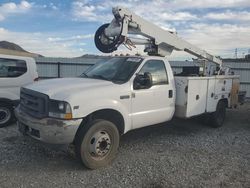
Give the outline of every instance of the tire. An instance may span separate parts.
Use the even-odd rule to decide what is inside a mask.
[[[76,136],[75,141],[76,156],[87,168],[91,169],[95,169],[100,168],[106,166],[112,162],[117,152],[119,146],[119,142],[120,136],[117,128],[112,122],[104,120],[98,119],[100,120],[95,120],[83,126],[79,131]]]
[[[0,103],[0,128],[10,125],[10,124],[14,118],[13,106],[9,104],[1,102]]]
[[[210,126],[214,128],[217,128],[222,126],[224,122],[226,114],[226,106],[225,102],[221,101],[219,101],[216,108],[216,111],[210,114]]]

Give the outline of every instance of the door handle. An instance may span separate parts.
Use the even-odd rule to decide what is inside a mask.
[[[132,91],[131,98],[135,98],[135,93],[133,92]]]
[[[168,96],[170,97],[168,98],[173,98],[173,90],[169,90]]]
[[[128,95],[124,95],[119,97],[121,98],[119,99],[129,99],[131,97]]]

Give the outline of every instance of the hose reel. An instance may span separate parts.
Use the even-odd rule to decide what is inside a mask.
[[[121,35],[121,31],[119,35],[111,37],[106,36],[105,33],[105,29],[111,24],[104,24],[98,28],[95,34],[94,41],[95,39],[95,44],[98,50],[99,50],[104,53],[110,53],[117,50],[118,46],[124,42],[125,38],[125,37]],[[122,29],[121,30],[122,32]]]

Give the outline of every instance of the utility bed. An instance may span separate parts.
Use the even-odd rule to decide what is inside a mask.
[[[215,111],[218,100],[226,98],[224,100],[231,99],[228,101],[229,107],[236,107],[238,102],[239,82],[239,76],[231,75],[217,75],[219,76],[203,77],[191,77],[177,76],[175,77],[176,89],[176,105],[175,116],[182,118],[187,118],[205,113],[213,112]]]

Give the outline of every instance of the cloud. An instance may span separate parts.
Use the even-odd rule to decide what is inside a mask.
[[[84,21],[91,22],[89,21],[99,22],[108,21],[112,19],[112,15],[111,14],[101,13],[100,10],[106,10],[106,8],[104,7],[91,5],[87,4],[87,1],[77,1],[72,3],[72,13],[74,17],[74,20],[79,21]]]
[[[80,21],[104,22],[110,21],[113,17],[111,10],[112,10],[112,7],[119,6],[128,8],[136,13],[141,16],[147,19],[155,22],[178,21],[192,20],[197,19],[197,16],[190,13],[191,12],[183,11],[175,12],[171,11],[164,6],[164,1],[156,0],[158,1],[151,1],[131,0],[126,1],[128,2],[122,1],[104,0],[97,3],[93,3],[87,0],[78,0],[72,3],[72,12],[75,20]]]
[[[6,3],[2,4],[0,4],[0,21],[4,20],[7,16],[16,14],[20,14],[25,13],[31,9],[32,8],[32,4],[27,1],[22,1],[18,4],[17,4],[13,2]]]
[[[250,12],[244,11],[239,12],[227,10],[227,11],[219,13],[209,13],[204,17],[206,18],[214,20],[227,20],[244,21],[250,21]]]
[[[59,9],[54,3],[50,3],[49,6],[50,7],[54,10],[58,10]]]
[[[0,14],[0,21],[2,21],[6,18],[4,16]]]
[[[198,19],[197,16],[192,14],[188,12],[182,12],[170,13],[166,13],[166,12],[161,15],[161,16],[163,20],[168,21],[178,21],[193,20]]]
[[[38,9],[45,9],[52,10],[56,11],[60,9],[60,4],[58,4],[58,5],[51,2],[49,4],[49,2],[46,4],[47,3],[43,4],[35,4],[34,8]],[[43,11],[45,10],[41,10]]]
[[[19,6],[20,9],[26,10],[31,8],[32,6],[29,2],[25,1],[21,1],[21,4]]]
[[[88,34],[86,35],[79,35],[68,37],[61,38],[59,37],[50,37],[49,36],[48,41],[53,42],[60,42],[73,41],[77,41],[79,40],[92,38],[95,36],[92,34]]]
[[[148,20],[165,28],[170,28],[171,30],[175,30],[173,25],[178,25],[178,22],[182,22],[195,21],[202,21],[202,19],[219,20],[237,20],[248,21],[250,13],[246,11],[240,12],[233,12],[227,11],[223,13],[224,9],[230,9],[245,8],[245,9],[250,7],[250,0],[202,0],[179,0],[175,1],[169,0],[157,0],[153,1],[145,0],[128,0],[124,1],[118,0],[104,0],[100,1],[82,0],[77,0],[73,2],[71,6],[74,20],[78,21],[99,22],[107,22],[111,21],[112,17],[111,8],[115,6],[121,6],[126,7],[133,11],[137,14]],[[210,11],[212,13],[208,13],[205,18],[199,11],[195,14],[195,8],[200,10],[207,9],[203,11],[205,14]],[[222,9],[219,13],[213,13],[211,9]]]
[[[182,30],[178,33],[184,38],[191,43],[214,54],[226,57],[231,56],[232,56],[232,50],[236,48],[245,48],[245,49],[249,48],[250,40],[250,25],[246,26],[242,26],[229,24],[199,24],[195,23],[197,24],[192,24],[189,29]]]
[[[217,8],[215,9],[222,8],[229,8],[246,7],[244,8],[250,7],[250,1],[248,0],[201,0],[183,0],[171,1],[157,0],[163,5],[161,6],[165,5],[167,7],[171,9],[177,10],[184,9],[193,9],[198,8],[202,9],[211,8]]]
[[[24,48],[25,50],[47,56],[56,57],[74,57],[82,55],[83,51],[87,52],[89,50],[87,50],[83,48],[84,44],[83,39],[87,39],[93,35],[69,36],[63,36],[57,37],[53,36],[56,34],[45,33],[41,33],[37,32],[38,33],[20,32],[14,32],[4,29],[5,28],[0,28],[0,41],[2,40],[6,40],[18,44]]]
[[[179,30],[179,36],[198,47],[205,50],[213,55],[220,56],[226,58],[233,58],[235,49],[236,48],[238,49],[238,53],[241,54],[246,53],[250,46],[250,25],[244,26],[228,24],[201,24],[195,23],[189,26],[191,27],[188,29]],[[174,51],[171,55],[169,59],[172,60],[182,60],[186,59],[190,60],[195,57],[184,52],[180,52]]]

